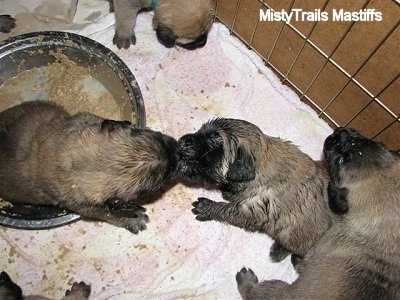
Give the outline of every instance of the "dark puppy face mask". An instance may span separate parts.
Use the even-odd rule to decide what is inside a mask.
[[[223,119],[218,119],[209,122],[203,125],[198,132],[185,135],[178,140],[178,154],[180,158],[178,166],[178,172],[185,178],[189,180],[218,184],[245,182],[252,181],[255,177],[255,156],[243,145],[241,145],[238,139],[227,125]]]
[[[188,50],[194,50],[198,48],[202,48],[206,44],[207,40],[208,34],[207,32],[194,39],[181,39],[177,36],[174,33],[170,28],[159,25],[156,29],[156,33],[158,41],[167,48],[171,48],[176,45]]]
[[[394,163],[398,156],[395,152],[388,151],[384,145],[366,138],[353,129],[347,128],[338,128],[325,140],[324,147],[324,155],[330,172],[331,180],[328,188],[329,202],[330,207],[334,212],[339,214],[346,213],[349,209],[347,201],[347,185],[371,176],[374,176],[382,170]]]
[[[339,183],[349,180],[356,180],[362,173],[362,176],[366,176],[375,172],[393,162],[393,158],[390,158],[395,154],[387,150],[383,144],[372,141],[363,136],[353,129],[349,128],[338,128],[325,140],[324,147],[324,155],[329,167],[331,176],[334,182]]]

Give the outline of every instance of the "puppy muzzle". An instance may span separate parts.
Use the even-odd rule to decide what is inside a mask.
[[[193,50],[204,47],[207,41],[207,37],[208,35],[209,34],[205,33],[192,42],[186,43],[181,43],[178,41],[177,40],[176,45],[188,50]]]
[[[156,35],[159,42],[166,47],[170,48],[176,45],[188,50],[194,50],[202,47],[206,44],[208,36],[208,32],[205,33],[199,36],[194,40],[189,40],[181,38],[175,35],[171,29],[167,27],[159,25],[156,29]]]
[[[194,136],[189,134],[182,137],[178,140],[178,154],[180,159],[182,160],[186,160],[195,159],[198,157],[198,153],[194,137],[192,137]]]
[[[326,157],[331,151],[338,152],[342,153],[351,150],[354,146],[359,145],[369,140],[359,134],[356,130],[349,128],[339,127],[325,140],[324,147],[324,152]]]
[[[163,137],[164,147],[167,154],[168,160],[168,166],[166,170],[165,178],[168,179],[174,177],[177,171],[178,163],[179,159],[178,150],[178,144],[176,140],[170,136],[164,135]]]

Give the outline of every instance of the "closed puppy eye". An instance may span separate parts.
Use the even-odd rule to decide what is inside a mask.
[[[217,132],[211,132],[207,139],[207,143],[211,148],[215,148],[220,146],[222,144],[222,140],[220,136]]]
[[[213,139],[219,137],[219,136],[217,132],[211,132],[209,136],[209,138]]]

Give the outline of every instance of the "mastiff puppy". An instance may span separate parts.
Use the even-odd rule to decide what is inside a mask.
[[[119,48],[129,48],[131,44],[135,45],[136,41],[134,29],[138,12],[143,9],[154,9],[153,26],[156,32],[157,37],[161,44],[169,48],[177,45],[189,50],[191,50],[202,47],[206,44],[208,34],[213,22],[213,12],[212,5],[210,0],[109,0],[111,5],[110,10],[115,12],[115,34],[113,42]]]
[[[243,268],[236,276],[239,290],[244,299],[294,299],[298,300],[329,299],[400,299],[400,158],[397,153],[387,150],[384,145],[367,139],[352,129],[339,128],[325,140],[324,151],[332,179],[329,188],[329,202],[333,210],[340,214],[340,219],[326,233],[298,266],[299,278],[291,285],[279,280],[266,281],[259,283],[252,270]]]
[[[23,296],[22,289],[15,283],[11,279],[7,273],[3,271],[0,274],[0,300],[23,300],[21,299],[29,300],[27,299],[34,300],[49,300],[49,299],[41,296],[31,295],[27,296]],[[74,282],[71,288],[71,290],[67,290],[65,296],[62,300],[84,300],[88,299],[91,292],[91,287],[83,282],[78,283]]]
[[[329,177],[323,162],[313,160],[291,143],[274,137],[267,136],[256,126],[244,120],[219,118],[204,124],[198,132],[181,137],[178,142],[178,151],[180,158],[178,165],[178,171],[185,180],[205,183],[216,184],[222,192],[222,196],[228,202],[217,202],[204,198],[199,198],[193,205],[193,212],[200,221],[214,220],[226,223],[255,232],[264,232],[275,240],[269,256],[274,261],[280,261],[290,253],[303,257],[329,227],[336,216],[329,210],[326,193]]]
[[[89,113],[81,113],[71,116],[61,106],[45,101],[30,101],[8,109],[0,114],[0,197],[12,203],[35,204],[49,204],[66,208],[87,218],[105,221],[135,233],[146,228],[147,216],[144,208],[136,203],[140,196],[159,189],[163,183],[174,175],[177,163],[176,140],[159,132],[146,129],[138,129],[131,126],[130,122],[107,120]]]

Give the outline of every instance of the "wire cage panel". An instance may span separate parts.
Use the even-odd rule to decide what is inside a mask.
[[[295,89],[303,102],[308,104],[326,121],[333,127],[348,126],[355,128],[368,137],[385,143],[389,148],[400,149],[400,59],[400,1],[390,0],[356,0],[350,1],[330,0],[215,0],[216,19],[224,24],[249,47],[261,56],[267,64],[281,77],[282,81]],[[305,12],[313,12],[314,20],[294,18],[289,22],[281,21],[260,21],[260,10],[283,11],[289,12],[294,9],[300,9]],[[373,10],[380,13],[382,20],[369,18],[369,21],[333,20],[332,13],[341,9],[346,12]],[[320,18],[322,12],[330,14],[326,21]]]

